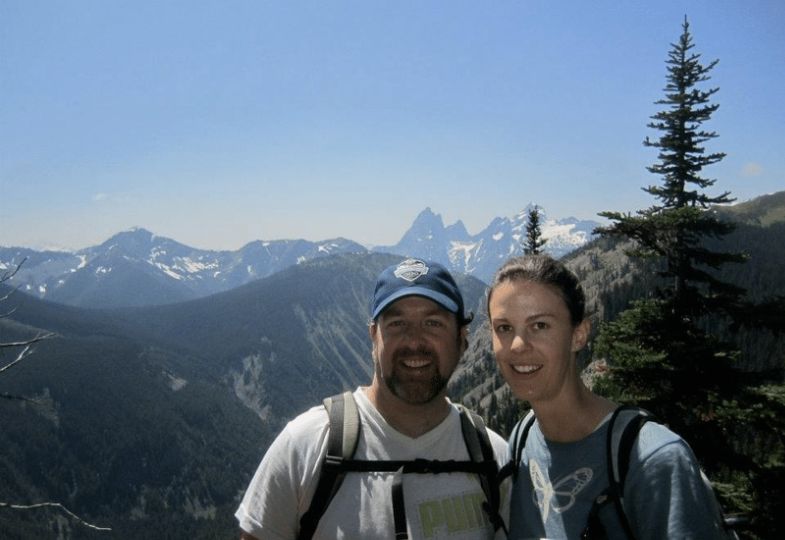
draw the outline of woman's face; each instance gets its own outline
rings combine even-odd
[[[534,403],[553,400],[574,389],[579,375],[574,355],[586,344],[589,327],[588,320],[573,327],[568,307],[556,287],[522,279],[503,282],[493,290],[489,306],[493,347],[497,362],[502,374],[516,397]]]

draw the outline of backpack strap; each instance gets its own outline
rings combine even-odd
[[[609,473],[613,473],[611,481],[619,496],[615,498],[617,510],[630,540],[634,538],[630,525],[624,513],[624,484],[629,468],[633,445],[641,429],[646,422],[656,420],[653,414],[643,408],[632,406],[624,406],[619,408],[613,413],[618,415],[616,428],[611,424],[609,431],[609,444],[611,431],[615,432],[611,447],[615,452],[609,452],[609,466],[611,463],[610,459],[615,458],[614,469],[609,468]],[[704,471],[700,468],[700,475],[704,486],[712,503],[715,516],[728,539],[738,539],[738,535],[734,529],[735,521],[726,517],[717,497],[711,482]]]
[[[462,433],[472,463],[483,464],[483,472],[479,473],[479,479],[487,501],[482,505],[495,530],[502,528],[506,534],[507,530],[499,511],[500,507],[500,486],[499,469],[485,424],[481,416],[474,412],[460,405],[456,405],[460,413]]]
[[[339,488],[347,472],[363,472],[378,471],[395,472],[392,489],[393,508],[396,540],[408,539],[402,481],[405,473],[422,473],[463,472],[478,474],[487,502],[482,506],[495,529],[505,526],[499,513],[500,499],[497,476],[498,468],[490,440],[481,417],[459,406],[462,431],[471,461],[443,461],[422,459],[403,461],[366,461],[353,459],[358,442],[360,426],[357,405],[350,391],[323,400],[329,419],[329,429],[326,455],[323,462],[319,479],[310,506],[301,519],[298,540],[310,540],[320,520]]]
[[[499,470],[499,483],[512,474],[513,479],[517,479],[518,472],[529,431],[533,425],[536,418],[533,409],[530,409],[525,416],[518,421],[512,431],[509,440],[510,460]]]
[[[588,523],[581,538],[594,538],[598,532],[602,532],[603,526],[599,519],[599,511],[601,507],[610,502],[614,504],[619,520],[628,539],[634,540],[635,536],[624,509],[624,484],[630,464],[630,459],[633,446],[641,429],[646,422],[654,420],[653,415],[644,409],[633,406],[620,406],[612,413],[607,430],[606,445],[607,466],[609,486],[595,500],[590,511]]]
[[[346,474],[342,467],[343,461],[352,459],[358,443],[360,426],[359,413],[351,391],[326,398],[323,402],[328,414],[329,422],[329,429],[326,455],[321,470],[320,476],[309,508],[300,520],[300,531],[297,540],[310,540],[315,532],[318,522],[340,487]]]

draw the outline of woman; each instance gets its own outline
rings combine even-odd
[[[585,316],[584,294],[576,277],[561,263],[543,254],[510,259],[498,270],[488,294],[488,307],[494,353],[500,370],[515,396],[530,403],[536,418],[526,438],[524,450],[518,465],[510,512],[510,538],[579,538],[585,533],[595,500],[600,524],[608,538],[627,538],[614,504],[599,504],[608,485],[606,438],[609,418],[618,405],[586,388],[580,376],[576,355],[586,345],[590,332],[590,322]],[[723,538],[712,494],[702,481],[696,459],[684,440],[660,424],[647,421],[633,446],[624,490],[625,516],[636,539]]]

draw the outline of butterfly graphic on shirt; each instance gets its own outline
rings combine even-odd
[[[558,480],[554,483],[549,482],[536,460],[532,459],[529,464],[530,474],[534,489],[533,497],[540,510],[543,522],[547,521],[550,510],[560,514],[570,509],[574,504],[577,496],[591,480],[593,475],[592,469],[586,467],[578,469],[572,473]]]

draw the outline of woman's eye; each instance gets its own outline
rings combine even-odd
[[[506,333],[511,331],[512,329],[511,325],[505,324],[501,324],[496,327],[496,332],[499,333]]]
[[[546,322],[540,321],[533,323],[533,327],[537,330],[544,330],[548,328],[549,328],[549,326]]]

